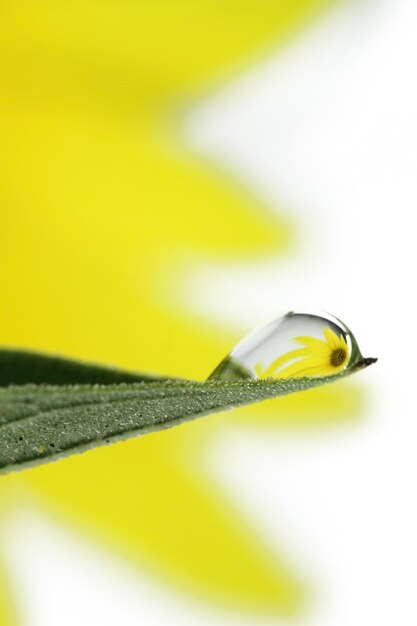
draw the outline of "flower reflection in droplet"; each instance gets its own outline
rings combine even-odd
[[[281,378],[330,376],[360,363],[362,357],[354,337],[350,331],[340,320],[326,313],[299,313],[291,312],[286,315],[271,322],[257,329],[242,340],[220,364],[214,371],[210,378],[264,378],[268,377]]]

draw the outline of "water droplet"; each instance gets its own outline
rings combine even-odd
[[[375,361],[375,359],[363,359],[353,334],[340,320],[326,313],[291,312],[286,315],[258,328],[243,339],[218,366],[209,378],[233,379],[246,378],[256,379],[271,377],[275,378],[312,377],[328,376],[339,373],[347,368],[366,366]]]

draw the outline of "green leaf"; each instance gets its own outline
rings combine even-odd
[[[53,460],[105,444],[170,427],[204,415],[319,386],[345,377],[350,371],[323,378],[295,378],[287,380],[210,380],[203,382],[175,379],[159,379],[132,373],[30,353],[0,350],[0,436],[0,471],[6,472]],[[369,363],[359,363],[352,371]]]
[[[77,384],[104,384],[126,382],[135,382],[157,380],[162,380],[163,377],[140,374],[97,365],[34,352],[29,352],[16,350],[0,349],[0,387],[11,385],[21,385],[29,383],[36,384],[62,385]]]

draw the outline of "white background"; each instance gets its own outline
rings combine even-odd
[[[321,308],[341,316],[353,329],[365,354],[380,357],[378,364],[363,374],[362,382],[372,400],[365,419],[347,429],[271,437],[255,431],[225,430],[212,454],[212,468],[222,467],[218,481],[240,499],[240,507],[272,545],[286,537],[294,562],[299,561],[315,583],[313,606],[299,623],[306,626],[416,625],[415,577],[417,517],[414,504],[417,469],[414,384],[416,358],[414,305],[416,244],[417,168],[417,3],[412,0],[365,0],[336,7],[275,55],[267,59],[189,113],[184,130],[187,145],[211,158],[296,224],[297,237],[292,255],[248,265],[198,267],[187,277],[182,296],[195,314],[245,330],[289,308]],[[128,568],[34,513],[12,521],[8,536],[8,557],[27,608],[24,626],[59,626],[158,624],[205,625],[272,624],[278,620],[235,616],[185,599]]]

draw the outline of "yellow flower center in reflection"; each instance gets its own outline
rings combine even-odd
[[[303,336],[296,337],[293,339],[304,347],[288,352],[274,360],[265,370],[261,364],[257,364],[255,369],[259,377],[271,377],[284,378],[310,376],[314,377],[334,374],[344,369],[348,361],[349,351],[344,335],[339,336],[329,328],[325,326],[323,330],[324,341],[315,337]]]

